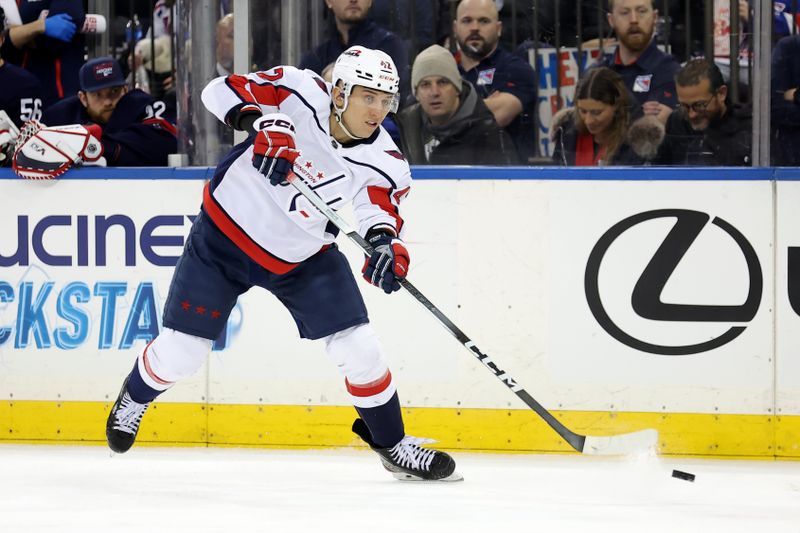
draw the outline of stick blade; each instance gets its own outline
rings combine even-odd
[[[627,455],[633,453],[645,451],[656,446],[658,442],[658,432],[654,429],[647,429],[639,431],[623,434],[610,436],[587,436],[583,448],[582,453],[590,455],[601,455],[605,456],[616,455]]]

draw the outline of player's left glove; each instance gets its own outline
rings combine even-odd
[[[379,232],[366,238],[374,250],[370,256],[366,257],[362,272],[365,279],[372,284],[383,289],[385,293],[389,294],[400,289],[399,281],[406,277],[410,261],[409,254],[402,240],[389,233]]]
[[[257,132],[254,142],[253,165],[260,173],[267,177],[272,185],[276,186],[284,182],[296,159],[301,154],[296,149],[294,132],[295,128],[290,116],[280,113],[272,113],[261,117],[254,122],[253,127]]]

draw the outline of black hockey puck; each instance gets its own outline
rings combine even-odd
[[[691,482],[695,482],[695,475],[691,473],[685,472],[678,470],[672,470],[672,477],[684,480]]]

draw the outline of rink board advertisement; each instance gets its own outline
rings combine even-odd
[[[775,349],[776,369],[776,415],[779,422],[800,412],[800,332],[800,209],[800,182],[792,181],[778,181],[777,186],[777,198],[776,207],[777,213],[776,282],[776,345]],[[779,442],[778,446],[787,449],[796,449],[800,440],[800,432],[794,432],[789,435],[778,435],[784,438],[784,442]]]
[[[798,456],[796,416],[800,415],[799,289],[788,281],[800,245],[799,184],[789,181],[741,179],[733,170],[721,170],[721,180],[683,181],[662,180],[548,179],[479,180],[419,179],[404,206],[413,283],[508,374],[576,431],[602,434],[653,427],[660,430],[662,453],[753,456]],[[102,441],[105,416],[136,356],[161,328],[161,314],[173,269],[200,203],[203,180],[68,179],[47,183],[0,180],[4,208],[0,214],[0,429],[3,440]],[[241,297],[202,371],[161,396],[144,429],[143,442],[295,446],[350,445],[353,441],[347,427],[354,415],[340,376],[320,343],[300,340],[291,317],[270,294],[256,287]],[[387,295],[359,280],[374,327],[380,337],[410,423],[454,448],[563,451],[570,449],[408,294]],[[342,238],[340,244],[358,276],[362,254]]]

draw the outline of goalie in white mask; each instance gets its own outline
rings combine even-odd
[[[217,78],[205,88],[201,97],[208,110],[231,127],[251,132],[251,136],[228,154],[205,189],[202,212],[196,220],[176,269],[165,306],[162,333],[142,352],[124,384],[107,422],[108,445],[116,452],[125,452],[131,447],[148,404],[177,381],[192,374],[203,364],[239,295],[256,285],[273,292],[292,314],[302,338],[323,340],[329,357],[342,372],[348,393],[359,415],[352,429],[378,453],[385,467],[400,479],[459,480],[453,459],[445,453],[419,446],[423,440],[406,436],[396,387],[349,266],[334,242],[338,230],[285,180],[302,179],[335,210],[350,202],[360,231],[375,250],[361,269],[366,280],[390,294],[400,288],[399,280],[405,277],[411,258],[401,238],[404,228],[399,206],[412,185],[409,166],[386,131],[379,126],[389,112],[397,110],[399,78],[394,64],[387,54],[355,45],[344,52],[334,66],[331,86],[313,73],[285,65],[263,72]]]

